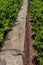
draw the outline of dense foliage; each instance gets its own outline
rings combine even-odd
[[[3,42],[5,33],[6,33],[15,22],[16,18],[18,14],[18,12],[22,4],[23,0],[0,0],[0,43],[2,43]]]
[[[32,29],[35,33],[35,38],[34,36],[35,42],[34,46],[37,51],[38,55],[38,58],[36,59],[38,59],[40,64],[38,65],[43,65],[43,0],[30,0],[30,14],[33,21],[32,23],[33,29]],[[39,54],[40,54],[40,55],[39,56]]]

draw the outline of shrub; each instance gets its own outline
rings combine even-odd
[[[37,51],[38,54],[38,58],[37,59],[38,59],[40,64],[39,65],[43,65],[43,57],[42,57],[43,55],[42,53],[43,53],[43,1],[42,0],[30,0],[30,16],[32,18],[33,22],[32,22],[32,26],[33,26],[32,30],[36,33],[34,38],[36,42],[35,42],[34,46]],[[40,55],[39,55],[40,52]],[[41,54],[42,54],[42,55]],[[37,65],[38,65],[38,64]]]
[[[0,0],[0,44],[4,39],[4,33],[8,31],[13,24],[15,23],[18,13],[19,10],[22,4],[23,0]]]
[[[34,47],[37,51],[39,53],[43,52],[43,42],[37,42],[33,45]]]

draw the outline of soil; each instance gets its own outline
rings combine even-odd
[[[32,30],[32,23],[30,19],[29,21],[29,17],[27,17],[26,22],[26,29],[25,38],[24,51],[25,54],[24,59],[24,64],[27,65],[35,65],[33,62],[34,54],[35,56],[35,51],[33,47],[34,40],[32,38],[33,33]]]

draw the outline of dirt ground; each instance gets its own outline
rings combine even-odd
[[[4,46],[0,49],[2,50],[4,50],[0,52],[1,64],[1,65],[23,65],[23,59],[22,58],[23,54],[22,54],[24,50],[24,46],[25,32],[25,28],[26,22],[27,10],[28,4],[28,0],[22,0],[24,1],[22,6],[18,14],[16,25],[14,25],[11,29],[11,30],[6,36],[4,43]],[[4,64],[4,63],[5,63],[6,64]]]
[[[33,58],[35,54],[35,51],[33,47],[34,40],[32,38],[33,33],[32,30],[32,23],[30,19],[29,18],[28,16],[27,19],[26,23],[26,27],[25,40],[24,49],[25,47],[24,51],[25,49],[24,53],[25,53],[24,61],[25,65],[35,65],[33,62]]]
[[[25,64],[25,65],[36,65],[34,63],[32,63],[32,61],[35,54],[35,52],[33,47],[34,40],[32,39],[33,32],[32,32],[32,23],[31,20],[29,19],[29,17],[26,18],[27,15],[27,8],[28,8],[28,0],[24,0],[24,2],[23,2],[23,6],[21,7],[21,10],[19,11],[18,17],[17,17],[17,22],[16,25],[14,25],[14,27],[11,28],[12,30],[6,35],[5,41],[4,41],[4,45],[3,48],[1,50],[3,50],[2,52],[0,52],[0,65],[24,65]],[[24,64],[23,64],[23,61],[24,61]],[[23,60],[23,59],[25,59]],[[24,53],[25,53],[25,54]]]

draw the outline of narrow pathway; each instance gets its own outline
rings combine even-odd
[[[22,55],[23,55],[24,48],[24,44],[25,32],[25,26],[26,22],[27,10],[28,4],[28,0],[24,0],[23,5],[21,8],[21,10],[20,10],[17,18],[17,22],[15,26],[14,24],[14,27],[10,28],[13,29],[8,33],[4,42],[4,45],[2,49],[1,48],[2,51],[0,53],[0,62],[1,60],[0,65],[23,65]]]

